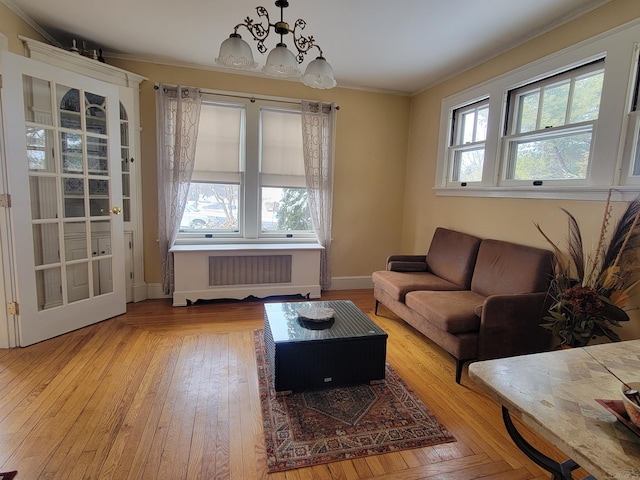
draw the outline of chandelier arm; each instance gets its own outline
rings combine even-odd
[[[298,52],[297,59],[298,63],[302,63],[306,54],[314,47],[318,49],[320,57],[323,57],[323,52],[319,45],[315,44],[315,40],[312,35],[306,36],[297,33],[297,29],[304,30],[306,23],[303,19],[297,19],[294,25],[294,29],[288,31],[293,35],[294,44]]]
[[[237,34],[237,30],[241,27],[245,27],[257,43],[257,48],[259,52],[264,54],[267,50],[267,48],[264,44],[265,39],[269,36],[272,26],[275,30],[275,25],[270,23],[268,11],[262,6],[256,7],[256,11],[259,17],[264,17],[266,20],[266,29],[262,22],[255,24],[253,19],[247,16],[243,22],[234,27],[234,33]]]
[[[234,27],[234,33],[235,35],[240,27],[245,27],[257,43],[257,48],[259,52],[263,54],[268,50],[264,43],[273,28],[276,33],[280,35],[280,43],[284,43],[283,39],[284,35],[291,33],[293,38],[293,42],[298,53],[295,60],[300,64],[304,61],[305,56],[313,47],[317,48],[319,52],[319,56],[324,58],[322,49],[316,44],[312,35],[306,36],[299,33],[298,28],[301,32],[306,26],[306,22],[302,19],[297,19],[292,30],[283,18],[283,6],[278,3],[275,4],[280,7],[280,21],[274,24],[270,23],[269,14],[265,7],[260,6],[256,7],[256,11],[259,17],[265,18],[266,22],[266,26],[262,23],[257,23],[251,18],[247,16],[244,21]],[[288,6],[288,2],[285,6],[284,7]]]
[[[246,28],[256,42],[258,51],[263,54],[268,50],[264,43],[273,27],[275,34],[280,36],[280,41],[268,56],[263,71],[272,76],[285,77],[300,76],[300,71],[295,63],[302,64],[310,49],[317,48],[319,55],[308,65],[304,74],[300,78],[303,83],[313,88],[333,88],[336,84],[331,65],[325,59],[322,50],[312,35],[306,36],[301,33],[306,28],[306,22],[302,19],[296,20],[292,30],[284,19],[284,8],[289,6],[288,0],[276,0],[275,4],[280,10],[280,18],[274,24],[270,23],[268,11],[262,6],[256,7],[257,16],[263,19],[260,23],[256,23],[251,17],[247,16],[244,21],[236,25],[230,37],[221,44],[219,57],[215,59],[216,63],[234,68],[247,69],[253,69],[258,65],[254,60],[249,46],[237,32],[242,27]],[[291,32],[297,55],[291,52],[284,42],[284,37]]]

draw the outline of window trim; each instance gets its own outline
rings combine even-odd
[[[615,188],[614,200],[628,200],[634,198],[639,186],[627,181],[626,176],[621,174],[621,169],[630,167],[623,153],[629,119],[629,112],[637,62],[638,40],[640,36],[640,19],[638,19],[491,79],[450,96],[442,99],[436,171],[434,189],[437,195],[521,198],[574,199],[597,200],[604,199],[610,188]],[[502,179],[504,164],[506,105],[509,91],[598,60],[605,57],[606,62],[599,119],[592,144],[592,166],[589,179],[581,185],[559,185],[546,182],[539,186],[506,184]],[[454,109],[460,108],[489,97],[489,122],[485,147],[485,163],[482,183],[471,185],[447,184],[448,167],[448,148],[451,137],[451,116]]]

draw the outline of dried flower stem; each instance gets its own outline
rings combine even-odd
[[[569,217],[568,256],[561,253],[556,245],[548,238],[536,223],[536,226],[545,239],[552,245],[558,256],[556,274],[551,281],[549,293],[554,302],[549,309],[541,326],[560,338],[561,344],[578,345],[586,345],[592,338],[603,336],[613,341],[621,341],[613,327],[621,327],[621,322],[630,321],[629,314],[623,309],[628,300],[630,292],[640,284],[638,277],[640,266],[637,256],[640,251],[640,230],[640,212],[640,195],[629,204],[610,235],[608,231],[612,216],[611,189],[607,197],[597,247],[593,253],[585,253],[578,223],[571,213],[562,209]],[[572,263],[576,268],[576,275],[572,277]],[[631,285],[624,286],[628,281],[634,281]]]
[[[598,259],[604,259],[604,242],[611,211],[611,206],[610,201],[612,193],[612,189],[609,189],[605,206],[605,209],[598,242],[595,252],[595,257],[593,261],[591,270],[588,276],[583,279],[583,284],[592,284],[591,280],[593,280],[596,274],[598,267]]]
[[[640,218],[640,211],[638,211],[630,228],[618,253],[614,262],[613,266],[617,266],[630,238],[634,232]]]

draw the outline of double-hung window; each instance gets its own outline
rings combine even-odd
[[[628,169],[622,180],[624,183],[636,185],[640,183],[640,59],[637,60],[635,68],[635,79],[630,108],[627,134],[627,144],[625,147],[625,158],[629,158]],[[640,46],[637,46],[636,51],[640,50]]]
[[[307,199],[305,172],[303,158],[301,111],[296,111],[268,108],[262,108],[260,114],[261,133],[260,138],[261,151],[260,172],[260,227],[261,235],[279,235],[283,232],[302,234],[313,230]]]
[[[305,182],[300,105],[262,100],[208,95],[203,100],[198,131],[194,169],[189,189],[187,203],[180,225],[179,239],[202,242],[219,240],[232,241],[274,238],[315,238],[308,208]]]
[[[506,183],[568,183],[584,182],[588,179],[592,158],[592,146],[599,115],[604,73],[604,60],[600,60],[513,90],[508,93],[508,115],[504,149],[505,153],[503,179]]]
[[[242,105],[208,102],[202,103],[196,149],[194,169],[188,195],[186,208],[181,221],[181,232],[190,232],[194,233],[207,231],[211,234],[240,234],[241,188],[242,187],[244,150],[243,133],[245,131],[246,113]]]
[[[584,41],[442,99],[435,183],[437,195],[521,198],[543,198],[595,200],[605,199],[612,187],[615,201],[632,199],[640,183],[640,24],[631,24]]]
[[[482,179],[485,154],[485,143],[487,136],[489,105],[489,100],[487,99],[454,110],[452,120],[451,138],[449,152],[449,162],[450,170],[448,174],[449,183],[467,184],[473,182],[480,182]]]

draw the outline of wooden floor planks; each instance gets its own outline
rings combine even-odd
[[[462,386],[454,382],[454,362],[447,354],[382,307],[379,316],[373,314],[374,301],[371,290],[326,292],[325,299],[351,299],[389,334],[387,360],[457,439],[455,443],[391,453],[267,475],[252,331],[263,327],[263,302],[257,300],[200,302],[188,307],[172,308],[170,300],[153,300],[129,305],[125,315],[25,348],[0,351],[0,471],[18,469],[18,480],[53,479],[250,479],[291,480],[322,479],[441,479],[539,480],[550,477],[513,446],[502,425],[500,406],[482,394],[463,374]],[[532,444],[560,460],[564,455],[533,435],[527,436]]]

